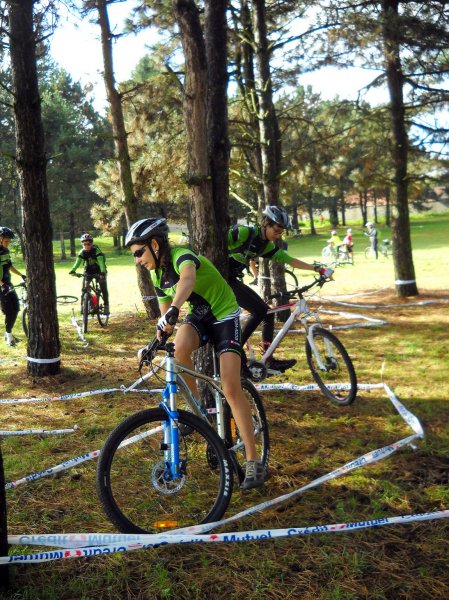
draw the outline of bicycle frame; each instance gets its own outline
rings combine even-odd
[[[322,371],[327,369],[316,346],[314,339],[313,332],[314,328],[322,326],[318,311],[310,311],[306,300],[303,295],[303,292],[317,284],[315,279],[314,283],[297,290],[298,298],[295,302],[283,305],[270,309],[266,314],[272,314],[295,307],[286,321],[276,335],[270,345],[266,350],[262,357],[258,362],[265,366],[297,318],[303,326],[308,340],[319,367]],[[248,340],[246,343],[249,355],[249,361],[255,361],[255,353]],[[330,344],[325,339],[326,350],[331,358],[335,358],[333,350]],[[316,322],[309,326],[307,321],[311,318],[314,318]],[[267,371],[271,374],[277,373],[277,371],[268,368]]]
[[[149,390],[150,392],[167,394],[167,389],[170,383],[171,389],[176,396],[180,388],[181,388],[188,406],[192,413],[206,421],[207,421],[207,415],[216,414],[216,430],[220,438],[224,441],[226,437],[223,401],[223,394],[218,372],[217,357],[213,351],[213,375],[209,376],[181,365],[173,358],[168,363],[168,357],[165,357],[161,363],[139,378],[130,386],[123,391],[130,392],[155,375],[158,370],[163,369],[166,371],[166,386],[165,390]],[[182,376],[183,374],[191,376],[206,383],[209,387],[213,394],[215,405],[213,408],[206,408],[202,407],[199,401],[193,394]],[[243,448],[243,442],[241,441],[227,450],[235,452]],[[256,436],[260,432],[257,427],[254,432]],[[167,396],[171,400],[171,396]]]

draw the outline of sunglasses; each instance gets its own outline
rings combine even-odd
[[[140,258],[145,252],[147,248],[147,246],[143,246],[137,250],[132,254],[134,258]]]

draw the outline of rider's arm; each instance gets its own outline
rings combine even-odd
[[[191,264],[185,264],[180,272],[180,278],[176,286],[176,290],[175,295],[172,300],[171,305],[176,307],[180,309],[182,305],[190,296],[192,292],[195,285],[196,279],[196,269],[195,265],[190,263]]]
[[[253,259],[252,258],[249,262],[249,268],[254,277],[257,278],[258,276],[258,267],[256,261]]]
[[[81,264],[83,261],[83,259],[79,256],[78,256],[74,264],[69,272],[70,273],[75,273],[77,269]]]
[[[23,276],[12,264],[10,267],[10,271],[19,276],[23,278]]]

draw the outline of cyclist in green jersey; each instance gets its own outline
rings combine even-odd
[[[80,238],[83,247],[80,251],[74,264],[68,274],[74,275],[81,264],[84,263],[85,271],[90,278],[97,278],[104,298],[104,314],[109,316],[109,297],[106,277],[107,273],[105,256],[98,246],[93,243],[93,237],[87,233],[83,233]]]
[[[11,283],[10,271],[19,276],[26,282],[26,276],[23,275],[14,267],[10,256],[9,247],[11,241],[15,236],[12,230],[8,227],[0,226],[0,307],[5,316],[5,332],[4,337],[5,341],[8,346],[15,346],[18,340],[13,336],[12,331],[15,322],[20,309],[19,300],[14,288]]]
[[[250,313],[242,332],[242,347],[262,321],[262,347],[266,349],[272,342],[274,335],[274,314],[266,315],[270,307],[258,294],[242,281],[245,269],[250,267],[256,257],[260,257],[289,265],[295,268],[317,272],[330,279],[334,271],[329,268],[324,268],[316,264],[310,264],[289,255],[282,247],[282,237],[284,230],[289,228],[289,218],[285,209],[277,206],[267,206],[263,212],[263,219],[260,226],[243,226],[235,225],[228,230],[229,283],[236,296],[239,305]],[[266,366],[283,372],[296,364],[296,360],[278,360],[272,357]]]
[[[185,247],[171,247],[168,240],[168,227],[164,218],[147,218],[134,223],[126,234],[125,245],[130,248],[136,262],[149,270],[157,295],[162,316],[157,323],[158,337],[162,331],[170,335],[179,316],[179,311],[184,302],[188,302],[190,310],[175,335],[175,356],[179,363],[193,370],[192,353],[208,341],[212,341],[219,358],[222,388],[243,439],[246,455],[246,476],[242,484],[243,489],[258,487],[266,480],[266,472],[262,462],[257,459],[250,405],[242,390],[240,380],[241,358],[241,335],[239,319],[240,310],[230,287],[212,263],[206,258]],[[198,390],[194,379],[190,376],[186,381],[194,395],[198,398]]]

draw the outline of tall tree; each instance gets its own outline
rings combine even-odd
[[[28,373],[32,375],[53,375],[60,371],[60,350],[52,240],[52,233],[47,186],[46,160],[36,62],[36,47],[40,40],[35,24],[41,21],[34,13],[36,2],[32,0],[9,0],[7,4],[9,20],[10,53],[12,72],[16,141],[16,157],[23,214],[25,241],[25,256],[28,279],[29,303]]]
[[[206,20],[208,24],[205,30],[209,36],[214,36],[206,44],[198,7],[193,0],[174,0],[173,4],[176,18],[179,25],[185,63],[184,90],[184,108],[187,143],[187,174],[186,178],[190,191],[190,204],[194,247],[201,253],[212,259],[226,276],[227,262],[224,258],[225,238],[228,209],[227,176],[219,173],[220,169],[227,169],[227,160],[222,166],[216,158],[223,157],[228,147],[226,105],[226,87],[227,77],[223,72],[226,61],[226,34],[221,30],[224,26],[225,2],[206,2]],[[217,116],[207,113],[217,109]],[[218,224],[223,217],[227,217],[220,224],[220,231]],[[218,100],[219,94],[224,94],[224,98]],[[214,98],[217,106],[211,102]],[[218,153],[218,157],[212,155]]]
[[[112,3],[111,0],[86,0],[85,4],[86,10],[96,9],[101,33],[101,41],[104,70],[103,75],[111,114],[111,118],[122,192],[123,196],[123,208],[128,227],[138,219],[138,204],[133,185],[132,174],[122,104],[122,98],[116,86],[113,61],[113,50],[112,45],[114,36],[111,30],[108,13],[107,6]],[[155,318],[160,314],[157,302],[155,298],[155,291],[147,272],[143,267],[137,264],[138,283],[147,313],[150,318]]]

